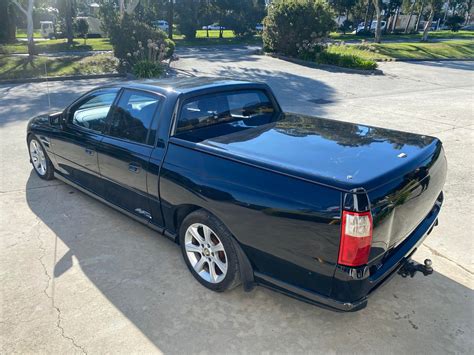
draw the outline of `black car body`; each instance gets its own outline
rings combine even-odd
[[[442,189],[445,181],[447,167],[441,142],[432,137],[283,112],[269,87],[264,84],[203,78],[173,80],[144,84],[136,83],[98,88],[84,95],[60,113],[36,117],[29,122],[27,132],[29,142],[35,137],[47,156],[54,176],[94,196],[174,240],[179,241],[183,223],[198,211],[205,211],[231,238],[226,258],[232,258],[229,248],[235,251],[239,277],[247,289],[256,284],[267,286],[303,300],[341,310],[356,310],[364,307],[371,292],[402,268],[436,223],[443,199]],[[197,242],[200,251],[193,263],[213,252]]]

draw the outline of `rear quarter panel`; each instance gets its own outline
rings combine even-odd
[[[294,285],[323,294],[329,294],[338,254],[341,207],[341,195],[339,191],[266,170],[255,167],[170,142],[160,176],[160,194],[166,227],[169,231],[177,233],[176,216],[180,206],[191,205],[198,206],[211,212],[223,222],[238,241],[249,258],[254,270]]]

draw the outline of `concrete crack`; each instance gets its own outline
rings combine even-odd
[[[48,273],[47,268],[43,260],[46,254],[46,248],[44,247],[42,239],[40,237],[40,221],[38,218],[37,227],[37,231],[36,236],[39,242],[39,248],[42,252],[42,255],[38,259],[41,264],[43,268],[44,273],[47,278],[47,282],[46,286],[43,291],[47,298],[51,300],[52,307],[56,310],[57,315],[57,319],[56,326],[60,331],[62,337],[70,341],[75,348],[79,350],[84,354],[87,354],[86,350],[82,346],[78,344],[73,337],[66,335],[64,327],[61,324],[62,319],[61,316],[61,309],[54,304],[54,298],[48,294],[47,290],[48,290],[50,283],[52,279],[51,275]]]

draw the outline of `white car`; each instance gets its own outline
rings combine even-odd
[[[168,32],[169,28],[169,25],[167,21],[163,20],[154,20],[156,21],[152,21],[152,25],[157,28],[158,28],[166,32]]]
[[[375,20],[371,22],[370,28],[367,29],[371,31],[371,32],[375,32],[377,24],[377,21]],[[356,34],[364,30],[364,22],[362,22],[357,26],[356,33]],[[382,31],[385,30],[386,26],[386,21],[381,21],[381,29]]]
[[[223,26],[219,26],[219,24],[215,23],[210,25],[204,26],[202,26],[202,30],[225,30],[225,27]]]

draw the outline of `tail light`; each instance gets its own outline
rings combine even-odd
[[[342,218],[341,236],[338,261],[339,264],[353,267],[367,264],[371,247],[373,223],[371,213],[369,212],[355,212],[343,211]]]

